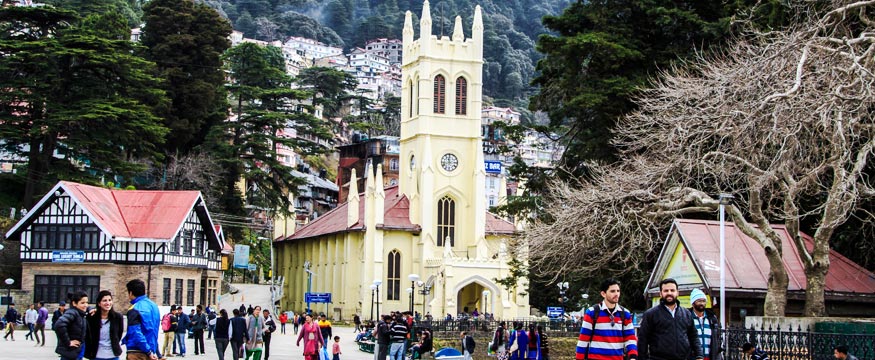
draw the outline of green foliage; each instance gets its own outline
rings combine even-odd
[[[47,0],[40,2],[61,8],[71,10],[77,13],[83,18],[90,15],[111,14],[116,14],[121,15],[128,27],[136,27],[140,25],[142,14],[141,0]]]
[[[157,74],[165,80],[163,87],[171,100],[170,106],[162,109],[161,114],[165,125],[170,129],[164,149],[166,154],[186,153],[203,142],[209,129],[225,120],[228,106],[221,55],[231,46],[228,37],[231,32],[230,24],[214,10],[202,4],[197,4],[190,0],[152,0],[144,8],[145,27],[140,42],[145,46],[144,57],[158,64]]]
[[[206,2],[211,6],[227,13],[237,30],[243,31],[245,36],[265,40],[258,34],[254,19],[265,17],[278,25],[279,38],[294,36],[306,37],[337,46],[343,46],[347,49],[364,46],[368,40],[379,38],[401,38],[404,12],[410,10],[414,15],[417,28],[423,0],[332,0],[328,1],[300,0],[214,0]],[[463,16],[466,36],[470,35],[474,6],[479,5],[484,9],[485,43],[484,90],[486,94],[503,99],[526,99],[533,89],[530,85],[534,71],[534,63],[541,57],[535,50],[535,38],[546,31],[540,20],[543,15],[558,14],[571,0],[443,0],[430,3],[434,34],[451,35],[455,15]]]
[[[150,74],[154,64],[134,54],[137,47],[126,38],[118,39],[119,15],[110,13],[89,16],[84,23],[73,12],[47,7],[8,7],[0,9],[0,68],[0,78],[4,79],[4,89],[0,93],[0,136],[5,140],[4,147],[9,152],[29,159],[26,175],[26,187],[23,202],[28,207],[39,193],[59,179],[88,180],[104,175],[130,175],[142,170],[144,162],[161,157],[158,149],[167,131],[152,110],[166,103],[165,93],[159,88],[160,80]],[[65,155],[64,160],[54,157],[55,150]]]
[[[520,280],[529,276],[529,272],[527,264],[514,256],[508,261],[509,272],[508,276],[501,278],[494,278],[493,281],[502,286],[506,290],[510,292],[517,288],[519,280]]]
[[[275,210],[284,214],[288,213],[291,205],[288,194],[295,192],[302,181],[291,174],[291,168],[279,162],[276,155],[277,147],[282,146],[292,149],[297,153],[305,155],[324,151],[323,147],[306,138],[327,139],[331,137],[322,121],[301,109],[308,108],[300,103],[310,97],[310,93],[300,90],[291,89],[292,79],[285,74],[284,60],[281,51],[275,47],[264,47],[251,43],[243,43],[229,50],[224,56],[233,80],[229,86],[236,118],[215,127],[209,146],[224,170],[224,192],[221,201],[227,210],[242,212],[241,195],[236,185],[242,177],[249,186],[247,190],[247,201],[251,205]],[[291,138],[282,133],[287,127],[297,131],[297,137]]]
[[[305,88],[311,91],[312,95],[311,100],[313,105],[323,107],[324,117],[329,118],[337,116],[345,100],[350,99],[349,92],[354,92],[357,86],[357,82],[354,76],[346,72],[328,67],[311,67],[302,70],[296,78],[296,82]]]

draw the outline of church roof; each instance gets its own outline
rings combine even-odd
[[[356,231],[365,231],[364,221],[365,217],[365,204],[364,193],[360,193],[359,198],[359,221],[351,226],[347,226],[348,201],[340,205],[311,222],[303,226],[290,236],[276,240],[278,242],[310,238],[332,234]],[[411,223],[409,216],[409,201],[405,195],[400,193],[398,185],[385,188],[384,219],[383,224],[377,224],[377,229],[389,230],[408,231],[417,233],[421,231],[421,225]],[[486,217],[486,234],[512,234],[516,231],[513,224],[487,212]]]
[[[486,234],[514,234],[516,231],[514,224],[508,221],[498,217],[498,216],[487,211],[486,216],[486,223],[485,230]]]
[[[324,235],[354,231],[364,231],[365,204],[364,193],[359,193],[359,221],[351,226],[347,226],[348,201],[340,205],[311,222],[298,229],[295,233],[283,239],[276,241],[285,241],[310,238]],[[420,226],[409,222],[409,200],[399,192],[398,186],[393,186],[385,189],[385,198],[384,207],[385,211],[383,224],[378,224],[378,228],[384,229],[417,232],[421,230]]]

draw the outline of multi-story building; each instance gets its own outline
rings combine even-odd
[[[371,138],[361,134],[355,134],[352,138],[352,144],[338,147],[340,158],[337,179],[339,190],[339,202],[346,201],[349,193],[350,180],[353,168],[359,176],[356,180],[358,188],[362,189],[369,176],[374,176],[365,171],[367,165],[371,164],[374,170],[378,164],[383,164],[383,187],[398,185],[399,163],[399,152],[400,146],[398,137],[390,136],[379,136]]]
[[[487,207],[499,206],[508,193],[507,168],[513,161],[513,154],[506,150],[510,145],[505,135],[505,131],[500,124],[511,126],[519,124],[521,114],[511,108],[493,107],[482,108],[481,115],[481,123],[482,149],[485,162],[486,182],[485,194]]]
[[[342,48],[327,45],[316,40],[300,37],[291,37],[285,41],[284,45],[291,48],[303,57],[312,61],[321,58],[329,56],[339,55],[343,54]]]
[[[63,181],[57,184],[14,226],[6,234],[6,241],[20,241],[20,257],[22,264],[22,289],[32,289],[32,301],[58,302],[74,290],[84,290],[92,300],[101,289],[110,289],[122,309],[127,307],[125,284],[132,279],[140,278],[146,282],[149,297],[161,305],[179,304],[186,306],[215,304],[227,259],[222,257],[227,248],[220,229],[214,224],[199,191],[149,191],[110,189]]]
[[[367,52],[376,54],[386,58],[390,64],[400,64],[402,59],[402,40],[394,39],[378,38],[367,42],[365,49]]]

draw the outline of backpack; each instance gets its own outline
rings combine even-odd
[[[164,315],[161,321],[161,325],[162,331],[166,332],[170,330],[171,326],[171,322],[170,315],[169,313]]]

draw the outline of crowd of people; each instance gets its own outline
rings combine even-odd
[[[250,305],[232,309],[232,317],[224,308],[218,311],[198,305],[187,314],[179,305],[172,305],[168,313],[161,315],[158,306],[146,296],[146,287],[142,280],[136,279],[126,283],[127,297],[132,305],[123,315],[113,309],[114,295],[106,290],[100,291],[96,299],[91,299],[82,291],[71,293],[52,316],[51,325],[58,340],[55,351],[62,360],[94,359],[99,360],[117,360],[124,354],[127,360],[153,360],[187,356],[186,339],[193,339],[195,355],[205,355],[204,333],[214,341],[219,360],[223,360],[229,349],[233,360],[269,359],[272,334],[278,330],[285,335],[288,322],[297,336],[296,344],[306,360],[341,359],[340,337],[333,334],[332,324],[323,313],[316,317],[310,313],[283,313],[275,320],[268,309]],[[575,351],[577,360],[722,360],[724,351],[719,342],[711,339],[720,327],[718,317],[706,307],[707,296],[697,288],[690,293],[691,309],[680,307],[677,281],[669,278],[660,282],[660,304],[646,311],[636,331],[631,312],[619,304],[621,290],[619,281],[606,279],[599,288],[603,301],[585,310],[580,319],[580,330]],[[427,359],[433,355],[434,347],[431,330],[426,326],[413,327],[420,315],[409,312],[393,312],[379,318],[378,322],[362,322],[357,313],[353,319],[356,335],[355,341],[372,342],[377,359],[403,360],[407,358]],[[499,322],[491,337],[486,353],[500,360],[550,360],[550,349],[547,331],[540,325],[513,322],[508,329],[505,322]],[[34,346],[44,346],[49,313],[43,302],[29,305],[22,316],[11,303],[4,316],[6,341],[15,341],[15,324],[22,320],[28,329],[24,339],[34,341]],[[465,359],[472,360],[477,341],[466,330],[460,333],[459,346]],[[741,351],[748,360],[768,360],[768,353],[747,342]],[[856,360],[845,345],[836,345],[834,355],[837,360]],[[159,333],[163,333],[163,344],[159,347]],[[91,300],[97,307],[88,308]]]

